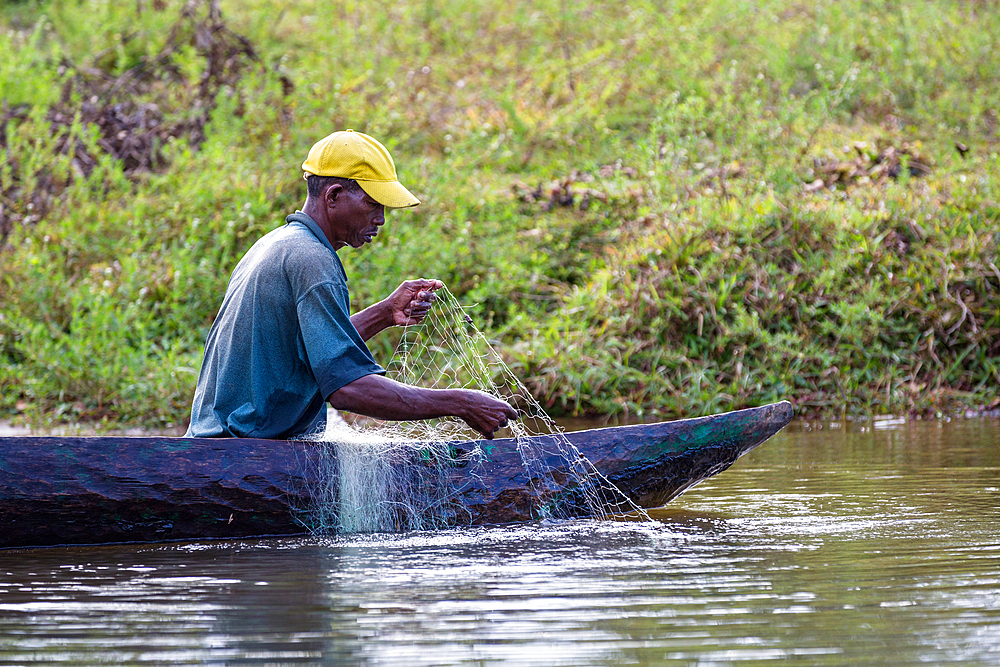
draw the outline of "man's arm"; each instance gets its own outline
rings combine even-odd
[[[385,299],[351,316],[351,322],[363,340],[367,341],[382,330],[392,326],[406,326],[419,324],[424,318],[429,310],[434,299],[433,292],[443,286],[443,282],[436,280],[419,279],[402,282],[396,290]]]
[[[517,412],[508,403],[478,391],[462,389],[426,389],[400,383],[378,375],[366,375],[330,394],[328,401],[333,408],[386,420],[418,420],[449,416],[459,417],[487,439],[492,439],[495,432],[517,417]]]

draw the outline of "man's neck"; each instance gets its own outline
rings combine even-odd
[[[302,212],[310,217],[319,227],[330,243],[334,250],[338,250],[348,244],[336,241],[333,236],[331,227],[322,207],[316,205],[312,199],[307,197],[306,201],[303,206]]]

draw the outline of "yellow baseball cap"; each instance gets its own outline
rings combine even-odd
[[[419,200],[399,183],[392,158],[386,148],[379,142],[366,134],[349,130],[332,133],[313,145],[302,167],[305,177],[311,175],[340,177],[355,180],[370,197],[388,208],[405,208],[419,205]]]

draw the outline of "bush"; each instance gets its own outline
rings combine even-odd
[[[206,334],[235,263],[255,239],[280,223],[305,198],[299,165],[311,143],[334,129],[351,127],[380,137],[394,154],[402,180],[425,204],[396,214],[368,250],[342,253],[359,308],[379,298],[404,278],[421,275],[445,280],[536,395],[555,413],[683,417],[789,397],[803,414],[931,414],[1000,405],[997,128],[1000,123],[993,93],[1000,17],[984,7],[935,1],[916,14],[904,5],[885,11],[865,3],[739,5],[720,1],[665,10],[645,2],[508,6],[497,2],[396,3],[378,10],[345,9],[336,21],[319,20],[306,5],[195,3],[51,2],[0,8],[0,154],[0,415],[32,422],[97,419],[112,424],[183,424]],[[395,338],[388,334],[372,342],[383,360]]]

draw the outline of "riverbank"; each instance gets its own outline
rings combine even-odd
[[[532,9],[460,0],[448,3],[404,3],[321,22],[308,7],[270,3],[98,3],[96,12],[63,2],[9,5],[0,10],[3,90],[0,128],[0,416],[42,426],[88,421],[106,425],[176,428],[186,420],[204,339],[234,264],[256,238],[278,225],[304,198],[299,165],[310,144],[334,128],[353,127],[386,140],[404,182],[425,202],[415,211],[395,212],[370,249],[342,253],[358,308],[374,302],[407,276],[443,279],[521,379],[551,413],[651,420],[706,414],[788,398],[799,415],[830,418],[900,415],[943,416],[1000,407],[1000,167],[995,72],[1000,70],[1000,16],[985,8],[941,2],[886,8],[855,2],[805,8],[790,2],[735,7],[721,0],[667,10],[642,2],[626,5],[542,3]],[[377,358],[386,361],[396,340],[388,335],[371,342]]]
[[[183,435],[185,428],[156,429],[152,430],[139,427],[102,429],[97,427],[92,423],[63,424],[56,426],[39,427],[14,424],[8,421],[0,421],[0,437],[35,436],[43,437],[90,436],[108,436],[113,435],[133,437],[146,437],[160,435],[174,437]]]

